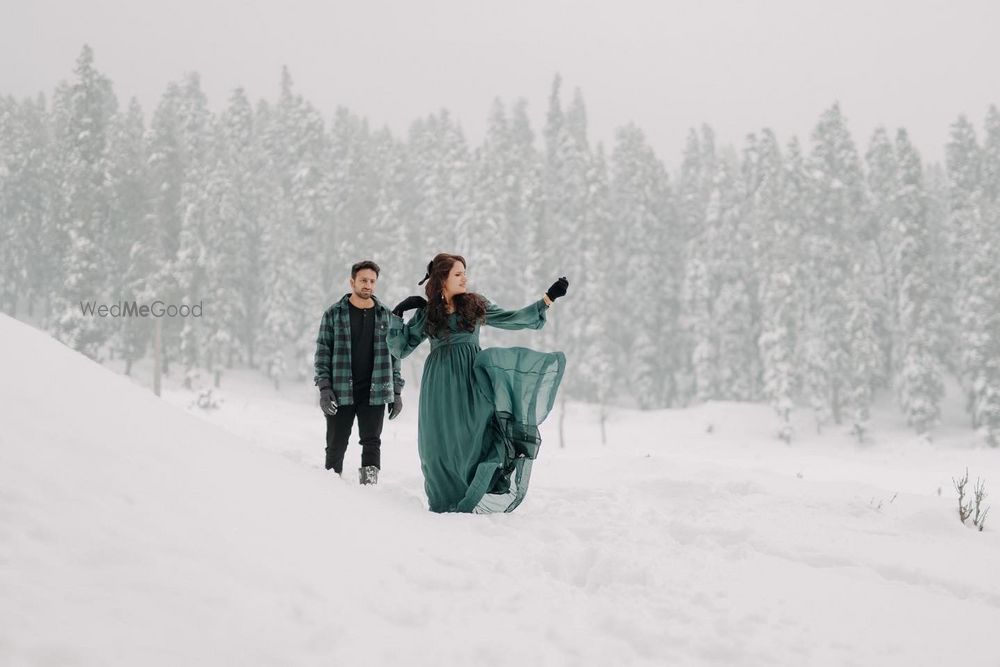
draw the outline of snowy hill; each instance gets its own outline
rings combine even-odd
[[[1000,508],[981,534],[957,522],[951,478],[968,468],[1000,499],[1000,452],[972,446],[957,432],[932,447],[904,433],[862,448],[837,435],[783,446],[771,437],[767,409],[757,406],[714,404],[681,411],[615,413],[605,447],[586,405],[572,405],[565,421],[570,448],[557,448],[555,418],[543,426],[543,448],[526,502],[516,514],[499,516],[433,515],[425,509],[415,448],[415,392],[399,421],[386,424],[381,483],[372,489],[322,471],[322,424],[311,388],[299,387],[277,395],[247,375],[226,390],[223,407],[202,417],[188,394],[174,388],[162,399],[23,324],[0,316],[0,665],[747,665],[1000,664],[1000,530]]]

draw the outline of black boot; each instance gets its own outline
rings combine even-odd
[[[376,484],[379,470],[376,466],[369,465],[359,468],[359,481],[361,485]]]

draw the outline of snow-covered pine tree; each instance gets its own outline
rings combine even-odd
[[[11,97],[0,98],[0,311],[16,316],[21,314],[19,307],[23,304],[28,318],[33,318],[39,298],[56,290],[55,279],[61,278],[60,257],[55,250],[59,248],[52,201],[55,194],[52,177],[52,158],[55,153],[52,147],[50,121],[44,96],[40,96],[34,100],[26,99],[20,102]]]
[[[703,383],[699,386],[693,360],[697,358],[704,364],[708,350],[703,343],[699,349],[698,337],[693,335],[705,313],[697,309],[704,305],[698,291],[706,287],[703,245],[707,213],[714,183],[716,158],[714,131],[706,124],[699,132],[692,128],[687,137],[674,198],[679,237],[678,248],[683,258],[678,267],[682,273],[680,327],[673,345],[679,359],[675,381],[678,405],[685,405],[694,400],[707,400],[705,392],[711,393]],[[704,381],[708,376],[703,372],[700,378]]]
[[[297,269],[296,286],[298,298],[294,321],[293,357],[295,377],[300,381],[312,377],[315,348],[315,323],[317,314],[322,312],[326,304],[326,290],[317,280],[323,260],[317,251],[320,236],[330,216],[329,180],[326,170],[328,149],[322,117],[314,107],[298,97],[297,131],[292,146],[300,156],[300,166],[292,183],[293,213],[296,224],[297,242],[294,247],[293,260]],[[373,193],[377,190],[377,174],[369,174],[366,191]],[[375,200],[373,194],[369,201],[369,223]],[[376,249],[367,254],[376,255]]]
[[[811,184],[805,156],[798,138],[793,136],[786,145],[784,156],[783,183],[783,208],[792,224],[792,233],[795,237],[798,245],[795,255],[796,260],[792,280],[795,287],[795,319],[801,329],[807,309],[808,264],[805,260],[805,237],[809,227],[809,221],[812,215],[810,205]],[[801,389],[801,363],[796,363],[800,370],[796,385]],[[802,347],[800,339],[796,344],[796,350],[801,353]]]
[[[122,296],[125,290],[124,282],[137,224],[148,215],[148,188],[145,167],[146,162],[145,127],[143,112],[136,98],[131,98],[127,111],[115,115],[112,119],[108,147],[108,171],[110,194],[109,204],[110,214],[105,236],[102,242],[108,256],[111,293],[117,297]]]
[[[988,443],[993,446],[1000,446],[1000,112],[992,105],[987,112],[982,155],[982,200],[973,261],[974,272],[970,291],[975,300],[972,306],[980,311],[975,319],[976,346],[984,363],[974,390],[976,394],[974,408],[976,420]]]
[[[468,247],[468,219],[471,214],[470,165],[469,149],[461,129],[455,124],[446,110],[415,122],[411,127],[408,147],[412,162],[414,204],[410,224],[414,228],[411,240],[413,254],[422,259],[420,268],[425,268],[427,262],[440,252],[465,253]],[[476,290],[475,258],[465,257],[469,263],[470,283]]]
[[[826,402],[835,423],[842,423],[842,409],[850,402],[854,415],[863,415],[865,407],[860,403],[871,398],[869,385],[875,380],[864,373],[877,371],[868,357],[875,337],[873,317],[862,286],[870,271],[859,227],[863,219],[864,191],[860,161],[839,106],[836,104],[823,114],[813,133],[809,169],[812,179],[812,217],[808,246],[811,285],[808,335],[820,338],[806,342],[812,353],[811,373],[823,367],[828,378],[820,383],[815,377],[809,384],[812,389],[827,392],[826,396],[813,396],[814,404]]]
[[[15,213],[20,204],[13,175],[23,159],[20,155],[18,144],[20,131],[16,100],[10,97],[0,97],[0,312],[4,312],[16,317],[19,292],[23,291],[23,268],[19,265],[18,258],[24,256],[24,239],[27,230],[23,229],[23,219]]]
[[[571,102],[565,114],[565,130],[569,139],[560,145],[564,151],[562,161],[564,194],[562,215],[558,219],[563,226],[555,230],[561,240],[553,245],[552,264],[548,267],[550,272],[541,274],[542,280],[536,289],[545,289],[555,276],[552,271],[559,275],[575,275],[581,280],[588,269],[584,245],[587,234],[587,202],[592,185],[591,181],[593,160],[588,133],[588,124],[586,107],[581,90],[576,88]],[[562,305],[565,310],[567,320],[574,317],[578,301]],[[565,337],[568,332],[560,330],[560,335]]]
[[[398,163],[398,181],[395,186],[395,196],[399,201],[399,205],[404,221],[396,232],[394,243],[397,251],[397,264],[392,268],[394,275],[398,276],[398,291],[394,291],[393,305],[406,296],[417,294],[423,295],[423,286],[416,285],[424,274],[427,264],[437,250],[437,246],[427,243],[428,237],[436,230],[421,227],[417,222],[415,212],[424,199],[425,193],[420,188],[421,176],[417,170],[423,159],[417,152],[419,148],[414,142],[416,134],[416,128],[411,126],[407,140],[397,140],[395,158]],[[415,352],[414,361],[421,359],[424,352],[420,348]]]
[[[671,340],[679,327],[679,287],[682,268],[669,246],[676,243],[670,205],[669,185],[665,168],[649,145],[643,132],[636,126],[629,124],[617,130],[611,166],[611,209],[617,223],[619,243],[622,250],[613,279],[619,287],[624,279],[632,297],[623,315],[628,318],[628,326],[617,326],[614,335],[625,338],[622,342],[629,355],[624,369],[630,374],[627,385],[634,402],[644,409],[669,405],[676,394],[673,364],[676,358],[663,353],[662,340]]]
[[[789,443],[793,434],[791,420],[796,382],[796,354],[799,308],[796,285],[798,274],[801,213],[794,198],[785,189],[785,168],[777,140],[771,129],[764,129],[758,144],[758,161],[759,183],[753,200],[756,220],[754,246],[758,258],[762,323],[759,344],[763,374],[763,392],[779,419],[778,437]]]
[[[260,308],[259,299],[263,291],[263,245],[264,209],[260,202],[269,195],[271,185],[262,178],[264,162],[252,107],[243,89],[238,87],[231,95],[226,109],[215,121],[214,134],[218,143],[207,179],[209,215],[206,231],[207,253],[204,298],[210,307],[204,318],[205,367],[212,373],[215,386],[220,386],[223,370],[232,366],[238,358],[251,363],[259,331]]]
[[[108,255],[109,266],[110,292],[116,302],[146,301],[147,282],[156,269],[149,261],[148,245],[151,241],[149,184],[146,165],[148,152],[145,142],[145,122],[142,110],[136,99],[132,97],[127,111],[114,116],[109,144],[109,162],[108,169],[110,204],[107,236],[103,243]],[[146,318],[123,317],[114,322],[114,343],[118,353],[125,361],[125,372],[130,375],[132,363],[143,356],[152,330]]]
[[[826,360],[822,353],[822,338],[817,330],[817,318],[810,310],[810,297],[814,282],[812,253],[816,251],[809,235],[815,216],[813,209],[813,185],[807,161],[798,138],[793,137],[785,147],[782,187],[783,197],[780,209],[789,221],[789,234],[796,238],[795,264],[789,268],[793,293],[791,298],[793,314],[789,318],[795,322],[794,375],[793,395],[806,397],[813,412],[818,433],[829,420],[829,404],[826,398],[829,394]]]
[[[314,109],[292,90],[292,78],[285,67],[282,72],[281,93],[267,126],[262,130],[272,178],[280,187],[273,218],[269,220],[265,233],[263,250],[265,283],[261,362],[265,371],[277,387],[286,371],[293,371],[298,378],[306,378],[313,359],[317,316],[325,306],[324,289],[319,280],[322,265],[317,243],[327,215],[329,194],[324,185],[325,140],[322,119]]]
[[[863,236],[873,243],[872,256],[876,263],[875,284],[869,286],[869,291],[878,293],[877,303],[884,304],[879,313],[879,320],[882,329],[879,336],[885,367],[881,374],[886,378],[892,378],[901,360],[901,333],[896,308],[900,278],[896,252],[900,241],[898,228],[894,223],[897,210],[895,199],[899,194],[899,178],[897,161],[892,143],[885,128],[879,126],[874,132],[865,156],[867,165],[866,182],[867,186],[866,213]]]
[[[682,293],[682,301],[684,305],[686,337],[690,344],[693,399],[699,402],[711,401],[716,394],[717,382],[716,375],[718,348],[715,332],[713,328],[712,307],[713,301],[711,276],[706,249],[707,244],[704,239],[698,239],[689,246],[692,252],[687,258]],[[710,202],[710,215],[715,202]]]
[[[565,170],[562,162],[568,150],[566,144],[571,140],[566,128],[566,121],[561,98],[562,76],[556,73],[551,86],[543,131],[541,198],[538,222],[534,227],[530,247],[531,255],[527,263],[525,279],[529,284],[543,283],[545,279],[545,267],[551,266],[552,247],[558,239],[556,230],[561,227],[559,221],[570,208],[570,204],[564,200],[569,194],[564,186]]]
[[[616,369],[625,368],[627,353],[620,336],[611,334],[620,328],[618,285],[622,275],[622,267],[625,259],[619,248],[618,228],[611,207],[609,173],[603,146],[599,144],[596,150],[588,179],[590,186],[586,208],[587,218],[584,228],[586,235],[584,249],[588,270],[579,279],[575,289],[584,296],[585,308],[580,323],[579,373],[577,377],[579,394],[584,400],[597,402],[601,428],[602,444],[607,442],[606,422],[612,402],[626,387],[626,380]]]
[[[851,277],[849,297],[847,304],[847,320],[846,331],[849,350],[847,373],[845,385],[847,392],[844,403],[849,406],[852,425],[851,432],[859,442],[863,442],[869,431],[870,408],[875,388],[875,380],[881,372],[883,361],[876,329],[875,309],[866,292],[872,281],[862,271],[862,263],[856,263]]]
[[[968,311],[963,319],[965,342],[964,364],[971,381],[971,406],[974,423],[991,446],[1000,446],[1000,343],[997,336],[1000,331],[1000,252],[996,235],[997,220],[993,207],[985,206],[974,214],[976,246],[969,260],[971,265],[967,297],[964,304]]]
[[[762,154],[761,139],[751,132],[746,138],[741,160],[742,176],[739,192],[740,197],[738,227],[745,244],[739,251],[740,263],[743,268],[743,281],[748,300],[749,318],[749,329],[743,332],[741,345],[746,359],[746,370],[748,390],[746,400],[759,401],[763,399],[763,370],[759,343],[763,325],[763,313],[761,299],[763,271],[761,265],[762,254],[755,241],[759,224],[756,207],[756,198],[763,179],[761,166]]]
[[[709,199],[702,233],[690,241],[683,289],[686,318],[686,333],[691,345],[697,400],[749,400],[756,390],[760,363],[757,358],[752,297],[750,284],[753,260],[750,225],[739,163],[735,153],[730,151],[713,160],[716,171]]]
[[[580,274],[580,229],[584,221],[584,209],[588,188],[586,180],[589,168],[590,154],[585,106],[580,91],[576,90],[569,108],[563,112],[560,94],[561,78],[557,75],[553,82],[544,132],[545,141],[543,183],[543,196],[544,206],[532,248],[533,254],[525,279],[537,292],[547,288],[555,278],[566,274],[571,280]],[[562,315],[543,331],[544,344],[564,348],[571,357],[574,353],[572,329],[566,325],[573,317],[577,305],[568,301],[559,305]]]
[[[509,127],[511,162],[508,173],[509,177],[508,216],[510,237],[505,240],[504,271],[518,277],[519,284],[511,285],[515,290],[510,295],[513,304],[527,304],[538,295],[538,289],[546,289],[545,278],[538,274],[543,267],[530,264],[537,251],[531,245],[540,221],[543,202],[543,163],[542,156],[534,144],[534,135],[527,112],[527,102],[520,98],[513,106]]]
[[[938,319],[941,327],[933,353],[941,364],[943,373],[957,377],[961,374],[958,364],[959,334],[955,300],[959,292],[957,278],[951,269],[951,248],[948,229],[949,215],[949,185],[945,164],[933,163],[924,166],[924,180],[929,252],[928,258],[933,301],[940,310]]]
[[[888,307],[879,291],[870,287],[882,283],[874,245],[870,238],[859,238],[855,257],[852,267],[852,280],[848,294],[847,338],[849,343],[849,369],[847,378],[848,400],[852,416],[852,431],[859,443],[863,441],[869,430],[870,409],[877,388],[889,385],[884,372],[889,365],[883,356],[888,346],[882,341],[887,334],[885,313]]]
[[[349,266],[363,259],[376,259],[367,255],[371,246],[363,247],[377,201],[378,176],[374,158],[371,133],[366,120],[352,113],[344,107],[339,107],[335,113],[329,134],[329,149],[326,190],[329,200],[326,205],[330,213],[321,230],[320,241],[324,249],[322,253],[322,279],[325,301],[331,301],[343,295],[348,290]]]
[[[442,112],[439,128],[441,130],[440,143],[442,149],[441,160],[437,166],[442,172],[441,179],[448,184],[447,212],[445,218],[449,223],[446,228],[445,247],[454,247],[459,254],[469,255],[472,248],[472,242],[470,226],[472,207],[470,182],[471,174],[471,159],[467,141],[459,123],[451,118],[447,112]],[[476,261],[467,257],[470,262]]]
[[[213,202],[219,195],[218,183],[214,181],[217,145],[214,139],[214,121],[197,73],[188,73],[181,87],[177,111],[181,134],[181,150],[185,160],[185,167],[180,196],[181,226],[178,252],[171,268],[179,289],[177,305],[200,303],[209,289],[207,273],[210,253],[218,251],[209,244]],[[184,369],[184,385],[191,389],[206,358],[206,331],[201,318],[179,317],[179,350]],[[214,304],[209,303],[210,317]]]
[[[959,324],[959,345],[958,364],[961,382],[967,398],[967,409],[976,428],[980,426],[977,410],[977,385],[981,384],[980,373],[985,366],[986,358],[982,343],[983,311],[981,297],[976,294],[976,277],[979,269],[973,259],[981,255],[977,246],[982,225],[982,184],[981,180],[982,154],[972,123],[964,116],[960,116],[951,127],[950,138],[946,148],[946,164],[949,187],[949,212],[947,226],[952,259],[951,272],[956,278],[958,292],[955,299],[955,310]]]
[[[561,172],[557,177],[548,179],[547,183],[562,188],[553,200],[560,202],[560,209],[550,211],[553,215],[544,224],[552,225],[553,243],[546,250],[546,261],[536,267],[538,282],[534,284],[536,298],[557,278],[564,275],[581,284],[587,281],[590,269],[586,260],[591,257],[584,246],[593,235],[587,227],[590,222],[587,207],[593,173],[591,167],[592,159],[588,133],[586,108],[581,91],[575,88],[572,101],[565,112],[563,130],[565,136],[559,144],[560,154],[558,164]],[[551,319],[550,344],[564,351],[570,359],[579,359],[586,346],[582,328],[570,324],[582,321],[587,315],[587,300],[570,298],[557,303],[558,316]],[[560,431],[560,442],[564,443],[563,433],[566,400],[574,395],[572,391],[561,392]],[[577,384],[581,365],[570,363],[567,369],[567,388]]]
[[[755,329],[754,302],[755,298],[752,271],[753,256],[752,251],[751,226],[746,203],[747,193],[740,175],[740,166],[736,153],[729,152],[718,162],[719,176],[717,180],[722,204],[714,246],[711,251],[716,289],[713,311],[714,327],[717,333],[718,353],[716,375],[718,379],[717,399],[742,401],[751,400],[757,392],[759,369]]]
[[[177,82],[170,82],[157,106],[150,125],[147,143],[149,154],[147,165],[152,199],[152,227],[156,234],[156,243],[148,249],[157,273],[149,278],[150,297],[169,303],[179,303],[183,291],[175,271],[181,242],[182,212],[182,193],[186,178],[189,159],[185,147],[185,128],[182,121],[182,88]],[[180,337],[182,322],[179,318],[160,318],[162,371],[168,375],[172,364],[180,355]]]
[[[62,116],[56,138],[61,197],[58,206],[58,224],[64,243],[62,285],[54,299],[52,332],[55,337],[89,357],[98,359],[111,328],[103,317],[83,313],[83,302],[108,303],[108,261],[101,243],[106,237],[108,213],[107,170],[108,165],[107,148],[109,126],[118,106],[110,80],[95,68],[93,50],[85,45],[76,63],[73,83],[61,89],[57,106]]]
[[[370,246],[361,253],[364,257],[373,259],[382,268],[377,287],[377,296],[391,307],[401,299],[411,294],[416,282],[412,277],[419,267],[419,262],[411,271],[407,271],[409,254],[404,235],[409,222],[408,209],[406,205],[408,176],[405,146],[393,137],[387,128],[373,134],[371,144],[375,153],[376,198],[369,225]],[[348,277],[347,267],[342,267],[341,281]]]
[[[1000,110],[994,105],[990,105],[986,115],[984,125],[984,140],[982,152],[982,192],[990,204],[1000,201]]]
[[[576,89],[568,109],[563,111],[560,97],[561,79],[557,74],[553,82],[544,132],[545,145],[542,178],[542,209],[529,250],[530,256],[521,272],[530,300],[539,298],[542,292],[559,276],[568,276],[572,286],[587,281],[586,254],[583,247],[587,234],[587,204],[591,186],[587,180],[593,176],[591,169],[592,159],[588,135],[586,107],[580,90]],[[559,314],[543,332],[543,345],[560,348],[571,358],[578,358],[586,346],[581,328],[568,325],[572,322],[581,322],[588,305],[577,299],[568,299],[558,304]],[[579,383],[580,365],[570,364],[567,370],[567,387]],[[567,411],[561,410],[559,423],[560,443],[564,444],[562,423]],[[572,392],[562,392],[561,399],[563,405]]]
[[[292,98],[290,78],[283,69],[281,93],[277,104],[261,109],[257,116],[262,148],[266,155],[267,179],[274,184],[268,203],[268,211],[262,227],[262,256],[264,290],[261,296],[261,315],[257,364],[277,389],[288,368],[288,343],[295,335],[293,322],[295,305],[294,282],[293,276],[296,270],[292,262],[295,229],[290,198],[291,182],[294,165],[290,164],[286,149],[288,139],[285,126]]]
[[[492,109],[484,142],[476,157],[476,175],[471,186],[475,201],[472,240],[477,266],[477,282],[491,299],[508,308],[520,307],[537,297],[545,287],[534,283],[548,279],[553,269],[534,266],[541,256],[532,241],[538,222],[542,162],[533,144],[534,135],[527,116],[525,100],[517,100],[509,117],[499,98]]]
[[[905,130],[900,129],[896,134],[895,153],[900,172],[894,202],[894,220],[899,240],[894,263],[899,276],[897,311],[901,344],[897,386],[901,405],[909,423],[920,434],[927,434],[938,420],[943,389],[941,366],[935,354],[940,333],[940,305],[935,302],[932,278],[929,231],[921,161]]]
[[[510,293],[515,291],[517,272],[501,272],[501,265],[504,259],[504,243],[511,237],[509,214],[512,209],[508,198],[514,196],[509,187],[510,171],[514,168],[512,145],[506,112],[503,104],[498,97],[491,108],[483,145],[474,151],[471,168],[474,175],[470,183],[473,208],[469,224],[471,254],[475,262],[480,289],[488,294],[492,299],[506,307],[516,307]]]
[[[719,249],[725,241],[721,238],[724,226],[723,222],[727,201],[725,193],[732,183],[727,183],[727,174],[731,176],[732,172],[725,169],[725,160],[719,160],[699,233],[690,240],[682,290],[685,316],[685,331],[690,347],[695,399],[702,402],[718,398],[720,394],[719,361],[719,332],[716,326],[715,302],[718,294],[718,277]]]

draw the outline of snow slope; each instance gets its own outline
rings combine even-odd
[[[971,434],[954,427],[932,447],[903,432],[862,448],[838,434],[784,445],[771,439],[768,411],[760,406],[712,404],[689,410],[615,413],[605,447],[587,405],[569,405],[566,450],[556,446],[557,415],[543,427],[544,445],[527,499],[517,513],[499,516],[437,515],[426,512],[415,448],[415,392],[400,419],[386,424],[382,478],[378,487],[360,487],[350,475],[341,480],[322,470],[322,425],[312,388],[296,386],[277,393],[252,375],[230,374],[222,408],[207,413],[189,406],[193,394],[173,388],[162,399],[23,324],[0,317],[0,665],[419,665],[804,665],[1000,665],[1000,612],[1000,508],[981,534],[958,523],[950,479],[966,467],[1000,489],[1000,452],[970,445]],[[347,467],[357,466],[358,447],[352,443]]]

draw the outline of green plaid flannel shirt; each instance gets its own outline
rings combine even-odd
[[[351,335],[349,305],[350,293],[324,311],[319,329],[315,358],[315,373],[314,382],[318,385],[322,379],[329,380],[337,401],[341,405],[354,405],[351,350]],[[390,354],[386,340],[391,314],[387,307],[373,297],[376,304],[375,320],[374,365],[371,388],[370,405],[390,404],[394,402],[394,394],[401,392],[404,382],[400,373],[400,360]]]

